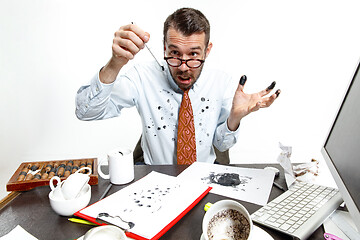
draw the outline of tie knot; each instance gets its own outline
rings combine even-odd
[[[182,89],[184,93],[184,94],[188,94],[189,90],[190,89],[184,89],[186,90]]]

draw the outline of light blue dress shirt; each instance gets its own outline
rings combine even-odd
[[[178,115],[183,91],[177,86],[170,73],[167,64],[163,62],[166,71],[162,71],[155,61],[147,63],[135,65],[124,74],[120,72],[115,82],[108,84],[100,82],[98,72],[88,84],[81,87],[78,91],[76,98],[76,116],[82,120],[94,120],[105,119],[119,116],[123,108],[135,106],[140,114],[142,123],[142,138],[141,145],[144,152],[144,160],[146,164],[176,164],[176,151]],[[220,151],[225,151],[236,143],[239,130],[233,131],[229,130],[226,123],[237,84],[230,76],[221,71],[208,68],[205,63],[201,75],[190,90],[189,95],[193,109],[197,150],[197,161],[213,163],[216,158],[213,145]]]

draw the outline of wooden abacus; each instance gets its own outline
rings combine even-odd
[[[83,167],[88,167],[92,169],[90,176],[89,185],[98,185],[97,158],[88,158],[86,159],[60,160],[49,161],[27,162],[23,162],[15,172],[8,182],[6,187],[8,191],[23,191],[30,190],[36,187],[49,185],[50,179],[54,176],[59,176],[61,180],[65,180],[69,175],[75,173],[79,169]],[[84,170],[80,172],[86,173]]]

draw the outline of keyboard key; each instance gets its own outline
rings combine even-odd
[[[286,231],[287,230],[291,227],[291,226],[292,225],[285,223],[281,225],[280,228],[281,229]]]

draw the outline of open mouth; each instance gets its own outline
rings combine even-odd
[[[178,76],[178,80],[183,83],[187,83],[191,82],[191,77]]]

